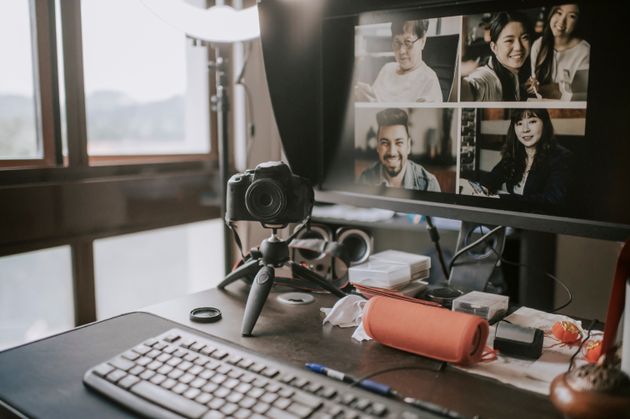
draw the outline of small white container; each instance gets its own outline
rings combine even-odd
[[[408,265],[383,261],[378,259],[374,260],[371,257],[368,262],[358,265],[349,267],[349,282],[365,286],[392,289],[400,288],[409,283],[411,279]]]

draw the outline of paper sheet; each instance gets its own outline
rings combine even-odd
[[[550,383],[558,375],[567,371],[571,356],[578,350],[578,345],[571,345],[561,344],[546,333],[543,345],[543,355],[536,361],[523,360],[499,355],[496,360],[488,362],[482,362],[469,367],[454,366],[460,369],[471,373],[493,378],[516,387],[545,395],[549,395]],[[525,307],[522,307],[505,319],[512,323],[521,326],[538,328],[548,333],[555,322],[563,320],[569,321],[577,325],[585,338],[587,332],[582,329],[581,322],[562,315],[553,314]],[[495,326],[491,326],[487,344],[489,348],[493,346]],[[576,357],[576,367],[586,362],[581,354]]]

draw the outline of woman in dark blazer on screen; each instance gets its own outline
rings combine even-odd
[[[552,123],[548,111],[544,109],[514,109],[511,114],[511,121],[505,145],[502,151],[502,159],[490,172],[481,178],[481,183],[487,190],[489,194],[498,194],[502,198],[546,206],[559,206],[566,203],[571,177],[571,164],[572,156],[570,151],[557,144]]]

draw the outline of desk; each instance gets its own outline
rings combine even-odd
[[[449,368],[439,373],[429,370],[437,366],[437,362],[382,346],[375,342],[358,343],[350,339],[353,330],[321,325],[320,307],[331,307],[337,299],[329,294],[315,294],[315,303],[300,306],[283,304],[276,300],[277,293],[272,292],[254,329],[254,337],[246,338],[239,335],[247,289],[239,283],[230,285],[226,291],[212,289],[148,307],[144,311],[163,317],[151,323],[149,328],[144,328],[139,320],[135,330],[115,330],[120,318],[86,326],[61,335],[0,353],[0,400],[13,400],[18,396],[12,381],[19,381],[22,389],[32,380],[51,380],[54,369],[34,370],[37,365],[18,370],[20,377],[16,377],[15,363],[7,364],[11,357],[22,354],[22,362],[29,357],[39,359],[55,339],[66,339],[57,349],[67,349],[65,353],[56,355],[54,359],[71,362],[83,370],[115,354],[86,354],[80,351],[82,341],[89,339],[107,339],[107,336],[94,336],[94,328],[107,326],[106,333],[116,333],[120,352],[147,337],[155,335],[171,327],[171,321],[220,337],[269,356],[279,358],[300,367],[306,362],[317,362],[357,376],[394,366],[420,366],[428,369],[398,370],[378,376],[376,380],[391,385],[404,394],[446,406],[468,416],[479,415],[484,418],[560,418],[547,398]],[[50,394],[32,394],[33,399],[37,398],[40,409],[50,402],[50,409],[46,411],[48,417],[74,417],[73,412],[99,411],[94,417],[127,417],[128,413],[85,389],[73,378],[73,392],[51,387]],[[187,315],[192,308],[211,305],[220,308],[224,318],[217,323],[199,324],[190,322]],[[28,404],[20,407],[29,414]],[[22,393],[22,400],[27,399]]]

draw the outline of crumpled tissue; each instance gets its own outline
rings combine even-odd
[[[367,300],[356,295],[349,295],[339,300],[332,308],[319,308],[326,316],[323,321],[323,324],[330,323],[335,326],[345,328],[358,326],[352,336],[352,338],[360,342],[362,341],[371,340],[363,328],[362,319],[363,311]]]

